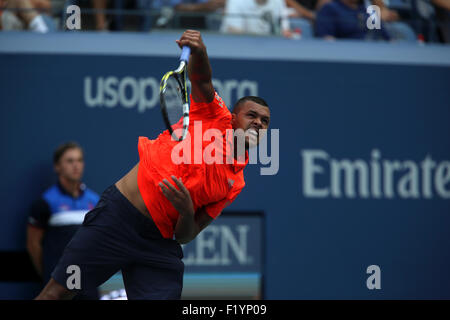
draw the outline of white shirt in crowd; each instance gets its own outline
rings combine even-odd
[[[279,34],[283,31],[289,30],[288,11],[284,0],[227,0],[225,8],[225,14],[221,29],[224,33],[247,33],[264,35],[275,34]]]

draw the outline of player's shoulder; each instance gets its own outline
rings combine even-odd
[[[190,94],[190,101],[191,105],[207,105],[216,104],[223,108],[226,108],[226,105],[224,101],[218,93],[217,91],[214,91],[214,97],[210,102],[200,101],[195,101],[193,98],[192,94]]]
[[[230,115],[231,117],[231,113],[227,106],[220,95],[219,95],[216,90],[214,93],[214,98],[212,102],[211,103],[215,105],[220,111],[223,115]]]
[[[220,95],[215,90],[214,98],[209,102],[197,102],[193,99],[191,94],[191,102],[190,115],[195,119],[199,118],[204,119],[216,119],[220,118],[221,119],[231,117],[231,113],[227,107],[226,104]]]
[[[216,90],[215,93],[214,100],[213,102],[219,105],[219,107],[223,108],[228,109],[225,103],[222,98],[217,92]]]

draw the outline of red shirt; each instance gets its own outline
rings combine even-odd
[[[207,214],[215,219],[227,205],[234,201],[245,185],[243,169],[248,162],[248,153],[245,151],[245,158],[238,162],[233,157],[225,158],[232,153],[226,148],[232,144],[232,132],[226,132],[231,130],[231,114],[220,97],[216,92],[215,97],[211,103],[196,103],[191,96],[189,134],[182,142],[173,141],[170,134],[167,130],[160,134],[156,140],[150,140],[145,137],[139,137],[138,148],[140,159],[138,174],[138,187],[148,210],[156,225],[164,238],[172,238],[179,214],[163,194],[158,184],[165,178],[175,185],[170,176],[181,177],[183,183],[189,191],[192,199],[195,211],[204,206]],[[206,154],[213,156],[215,160],[223,159],[223,161],[210,161],[211,157],[201,157]]]

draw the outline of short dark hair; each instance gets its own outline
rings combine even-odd
[[[69,142],[67,142],[60,145],[55,149],[53,156],[53,163],[56,164],[57,164],[66,151],[72,149],[78,149],[82,151],[83,154],[83,150],[82,148],[77,142],[71,141]]]
[[[267,107],[269,107],[266,101],[263,99],[259,97],[255,96],[247,96],[240,98],[235,104],[232,112],[236,114],[239,113],[240,106],[244,104],[243,103],[248,101],[252,101],[260,105]]]

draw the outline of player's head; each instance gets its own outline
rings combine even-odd
[[[54,169],[58,175],[59,179],[63,179],[67,180],[71,182],[79,182],[82,178],[84,167],[84,162],[83,151],[80,145],[75,142],[67,142],[57,147],[54,153],[53,157]]]
[[[261,134],[259,130],[264,129],[268,129],[270,122],[270,111],[267,102],[260,97],[252,96],[247,96],[238,100],[234,106],[232,113],[232,126],[234,130],[241,129],[245,131],[245,143],[246,149],[258,145],[263,135]]]

